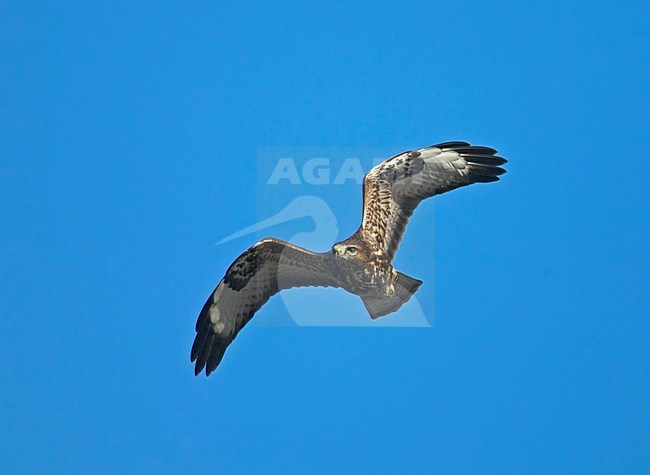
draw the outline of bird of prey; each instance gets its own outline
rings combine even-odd
[[[282,290],[297,287],[319,286],[341,288],[361,298],[371,318],[375,319],[397,311],[418,289],[423,282],[395,270],[392,263],[410,217],[421,201],[427,198],[475,183],[495,182],[506,171],[499,167],[507,162],[493,148],[471,145],[466,142],[455,141],[442,143],[393,156],[373,168],[363,178],[363,213],[360,227],[351,237],[334,244],[330,252],[316,253],[275,238],[265,238],[253,245],[233,262],[201,310],[195,328],[197,334],[191,352],[191,362],[196,361],[195,374],[200,374],[204,368],[208,376],[214,371],[221,361],[228,346],[259,309],[275,294]]]

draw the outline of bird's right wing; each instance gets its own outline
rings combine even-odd
[[[270,297],[281,290],[295,287],[318,286],[330,287],[338,285],[325,266],[325,254],[315,253],[274,238],[265,238],[247,250],[234,261],[217,287],[208,299],[200,313],[196,325],[197,334],[191,352],[191,362],[196,361],[195,374],[197,375],[206,367],[206,376],[214,371],[222,359],[227,347],[258,310],[268,301]]]
[[[364,177],[364,194],[362,223],[360,229],[367,239],[375,242],[385,253],[389,260],[393,259],[406,228],[409,219],[420,202],[427,198],[478,182],[491,182],[499,180],[498,176],[506,172],[500,166],[507,162],[504,158],[496,156],[496,150],[488,147],[473,146],[466,142],[446,142],[421,149],[402,153],[390,158],[371,169]]]

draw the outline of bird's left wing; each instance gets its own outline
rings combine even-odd
[[[338,285],[328,271],[324,261],[325,254],[315,253],[274,238],[265,238],[247,250],[232,263],[222,280],[208,299],[200,313],[196,325],[197,334],[191,352],[191,362],[196,361],[195,372],[197,376],[205,367],[207,376],[218,366],[227,347],[258,310],[268,301],[270,297],[281,290],[294,287],[321,286],[329,287]]]
[[[386,254],[389,260],[393,259],[403,235],[408,221],[415,209],[422,200],[457,188],[480,182],[491,182],[499,180],[498,176],[506,172],[499,166],[506,163],[506,159],[496,156],[496,150],[488,147],[473,146],[466,142],[446,142],[421,149],[402,153],[390,158],[371,169],[364,177],[364,191],[363,214],[360,231],[370,240],[374,241]]]

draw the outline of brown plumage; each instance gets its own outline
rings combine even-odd
[[[258,310],[276,293],[284,289],[309,286],[338,287],[360,296],[372,319],[394,312],[410,299],[423,282],[396,271],[392,263],[409,219],[420,202],[425,199],[472,183],[499,181],[498,176],[506,172],[499,166],[506,163],[492,148],[473,146],[465,142],[446,142],[421,149],[402,153],[388,159],[370,170],[364,177],[363,190],[363,214],[361,226],[352,236],[334,245],[329,253],[315,253],[275,238],[266,238],[255,244],[235,260],[200,312],[196,326],[197,333],[191,352],[191,362],[196,361],[195,372],[197,376],[205,367],[207,376],[219,365],[227,347]]]

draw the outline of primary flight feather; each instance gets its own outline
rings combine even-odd
[[[361,225],[352,236],[334,245],[330,252],[316,253],[274,238],[263,239],[247,250],[234,261],[201,310],[196,325],[196,336],[191,352],[191,361],[196,363],[194,373],[198,375],[205,367],[206,375],[214,371],[221,361],[228,346],[259,309],[275,294],[284,289],[309,286],[338,287],[359,296],[373,319],[394,312],[410,299],[423,282],[394,270],[392,263],[409,219],[420,202],[425,199],[473,183],[499,181],[498,176],[506,172],[501,166],[508,161],[496,155],[496,150],[488,147],[473,146],[465,142],[447,142],[393,156],[373,168],[365,175],[363,185],[363,215]]]

